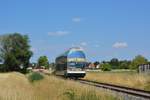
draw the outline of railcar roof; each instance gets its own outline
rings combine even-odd
[[[75,47],[71,48],[56,58],[63,56],[68,56],[68,54],[72,51],[83,51],[83,49],[79,47]]]

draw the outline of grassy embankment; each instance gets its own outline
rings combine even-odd
[[[123,71],[125,72],[87,72],[87,74],[85,78],[85,79],[92,80],[99,82],[101,82],[113,84],[124,86],[129,87],[140,89],[144,89],[145,90],[150,91],[150,74],[139,74],[135,72],[131,72],[127,71],[129,72]]]
[[[25,75],[19,73],[13,72],[14,73],[10,73],[0,74],[0,100],[116,100],[119,98],[115,98],[111,93],[107,91],[103,91],[97,90],[93,87],[83,85],[79,83],[68,80],[65,80],[57,78],[53,76],[46,76],[42,77],[39,75],[33,75],[32,77],[29,75],[25,76]],[[38,80],[39,81],[34,81],[34,80]],[[27,78],[30,77],[29,79]]]

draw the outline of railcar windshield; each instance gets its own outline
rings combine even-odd
[[[84,68],[86,64],[85,62],[70,62],[68,63],[69,67]]]

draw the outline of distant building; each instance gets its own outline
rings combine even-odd
[[[99,69],[100,67],[100,63],[88,63],[87,68],[88,69]]]
[[[100,69],[100,64],[98,64],[97,66],[96,64],[96,69]]]
[[[150,73],[150,64],[142,64],[141,65],[140,64],[138,68],[140,69],[138,69],[139,73]]]
[[[88,67],[90,69],[95,69],[95,65],[92,63],[90,63]]]

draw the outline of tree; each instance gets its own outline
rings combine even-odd
[[[47,57],[45,56],[40,56],[38,60],[38,65],[40,66],[44,66],[45,68],[49,68],[49,62]]]
[[[141,55],[139,55],[135,57],[132,61],[130,65],[130,69],[138,69],[138,65],[143,64],[147,64],[148,62],[148,60],[144,57]]]
[[[3,63],[3,71],[7,72],[8,71],[17,71],[25,73],[27,68],[29,64],[29,61],[32,55],[32,53],[30,49],[29,40],[28,36],[26,35],[22,35],[18,33],[12,33],[14,34],[9,34],[0,36],[0,58]]]
[[[2,63],[2,59],[0,59],[0,63]]]
[[[125,61],[120,61],[120,65],[119,68],[122,69],[129,69],[130,61],[124,60]]]
[[[111,71],[111,65],[108,63],[104,63],[99,66],[101,66],[101,70],[104,71]]]
[[[111,58],[110,65],[111,65],[113,69],[118,69],[119,65],[119,60],[117,58],[113,58],[112,60]]]

